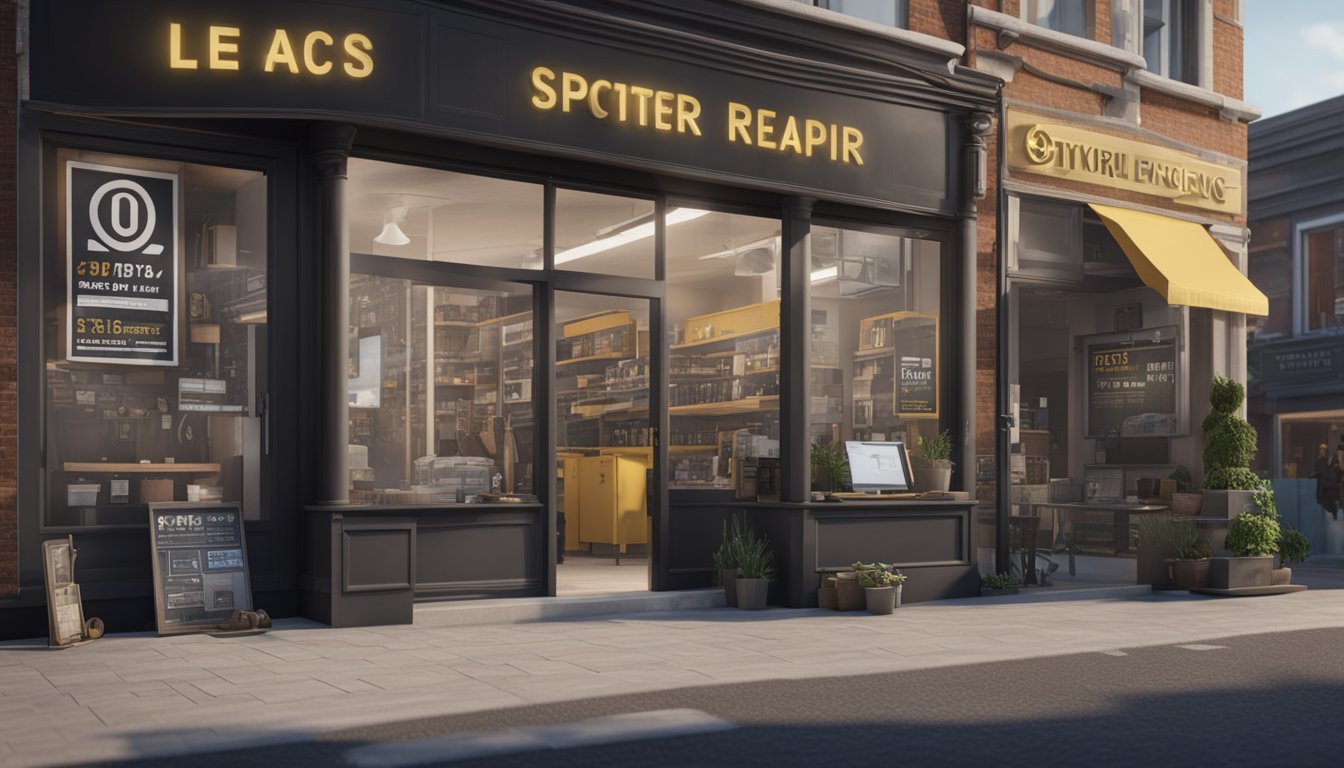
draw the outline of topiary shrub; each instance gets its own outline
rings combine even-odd
[[[1254,428],[1236,414],[1244,399],[1244,389],[1240,383],[1220,375],[1214,377],[1210,397],[1211,411],[1204,420],[1202,425],[1205,436],[1203,456],[1206,488],[1217,490],[1254,490],[1260,487],[1260,479],[1248,468],[1255,452],[1257,435]]]
[[[1274,555],[1278,550],[1280,543],[1280,526],[1274,517],[1258,514],[1242,514],[1232,519],[1228,527],[1225,546],[1234,555],[1240,557],[1258,557]]]
[[[1310,556],[1310,545],[1308,539],[1301,531],[1290,528],[1282,528],[1279,540],[1278,551],[1282,565],[1286,566],[1295,562],[1303,562]]]

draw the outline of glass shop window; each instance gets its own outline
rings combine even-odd
[[[939,434],[943,407],[940,397],[945,367],[941,355],[942,245],[923,233],[903,230],[875,230],[814,226],[812,233],[812,307],[810,424],[812,445],[842,447],[845,441],[903,441],[914,460],[918,437],[933,438]],[[813,480],[815,490],[838,490],[822,470]]]
[[[352,157],[348,163],[347,206],[351,252],[420,260],[523,269],[543,269],[543,186],[536,184]]]
[[[1303,233],[1303,304],[1306,315],[1304,319],[1304,328],[1309,331],[1326,330],[1337,330],[1344,326],[1344,226],[1328,227]]]
[[[1199,84],[1199,55],[1201,34],[1198,4],[1203,0],[1143,0],[1142,31],[1142,53],[1150,71],[1168,78],[1195,85]]]
[[[46,524],[53,527],[145,523],[148,503],[162,501],[237,501],[247,520],[267,517],[267,464],[263,459],[267,381],[267,178],[257,171],[58,148],[49,172],[56,220],[54,237],[45,242]]]

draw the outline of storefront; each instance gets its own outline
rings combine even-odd
[[[1236,222],[1245,212],[1245,167],[1240,161],[1180,151],[1137,139],[1104,120],[1068,119],[1056,114],[1009,108],[1005,121],[1004,215],[999,223],[1006,247],[1000,337],[1001,408],[1011,418],[1000,438],[1003,452],[999,528],[982,532],[982,543],[997,533],[999,553],[1010,552],[1014,569],[1027,584],[1136,584],[1135,532],[1139,515],[1170,510],[1170,499],[1158,499],[1162,480],[1202,487],[1202,420],[1207,413],[1210,382],[1216,374],[1245,380],[1245,317],[1266,315],[1269,303],[1244,275],[1246,230]]]
[[[815,601],[816,569],[861,560],[895,562],[914,571],[906,596],[918,599],[973,593],[978,587],[971,502],[894,500],[812,503],[810,444],[862,440],[913,442],[949,430],[958,452],[953,488],[968,488],[974,453],[974,223],[997,80],[952,67],[959,46],[918,36],[880,40],[747,3],[417,2],[344,3],[338,16],[318,2],[140,3],[132,19],[117,2],[46,3],[32,10],[31,93],[21,120],[21,581],[25,597],[42,589],[35,554],[44,538],[75,535],[85,595],[116,628],[140,628],[149,612],[147,502],[218,499],[242,504],[257,605],[339,624],[405,619],[412,600],[553,594],[564,551],[648,551],[651,590],[707,586],[724,519],[739,513],[770,538],[781,566],[774,601],[795,606]]]

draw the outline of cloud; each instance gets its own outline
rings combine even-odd
[[[1317,22],[1304,26],[1300,31],[1301,37],[1308,47],[1320,50],[1334,58],[1344,61],[1344,25],[1336,22]]]

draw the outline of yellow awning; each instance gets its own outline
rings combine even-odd
[[[1202,307],[1259,316],[1268,316],[1268,299],[1233,264],[1221,248],[1201,225],[1160,215],[1097,204],[1090,204],[1119,244],[1144,283],[1162,295],[1170,304]]]

